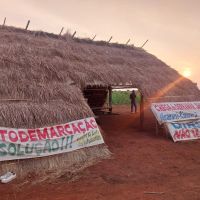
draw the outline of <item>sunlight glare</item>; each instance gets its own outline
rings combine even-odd
[[[183,74],[183,76],[187,78],[191,76],[191,70],[189,68],[185,68],[187,69],[184,69]]]

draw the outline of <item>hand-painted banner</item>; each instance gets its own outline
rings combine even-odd
[[[178,121],[180,121],[192,119],[200,119],[200,102],[167,102],[165,103],[152,103],[151,108],[152,111],[160,124],[167,122]]]
[[[73,151],[79,149],[96,145],[104,143],[102,136],[94,118],[92,117],[80,120],[79,120],[64,124],[49,127],[32,129],[26,129],[4,128],[0,127],[0,161],[9,160],[30,158],[47,156],[62,153]]]
[[[172,137],[174,142],[185,140],[190,140],[199,139],[200,137],[200,120],[194,120],[196,121],[180,122],[175,122],[167,123],[167,126],[170,133]]]

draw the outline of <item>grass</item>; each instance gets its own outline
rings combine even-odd
[[[126,105],[131,103],[130,98],[130,92],[128,91],[113,91],[112,94],[112,104],[115,105]],[[140,103],[140,95],[137,94],[136,101],[138,103]]]

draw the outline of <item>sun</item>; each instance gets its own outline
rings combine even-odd
[[[184,77],[189,78],[191,76],[191,72],[190,68],[185,68],[187,69],[184,69],[183,73],[182,73]]]

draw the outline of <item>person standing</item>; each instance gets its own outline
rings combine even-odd
[[[131,113],[133,113],[133,106],[135,110],[135,114],[137,111],[136,99],[136,95],[134,90],[133,90],[130,95],[131,103]]]

